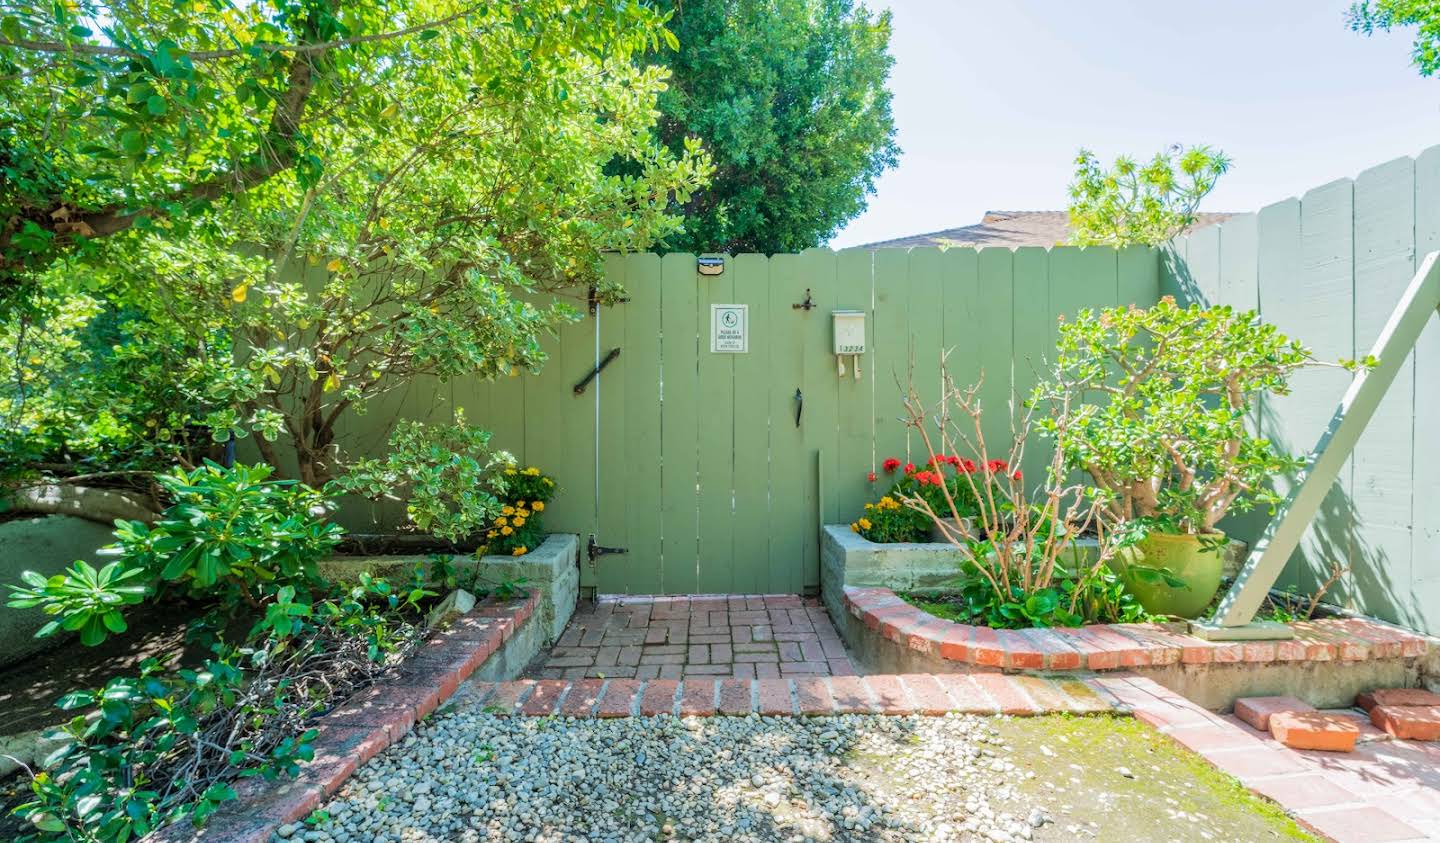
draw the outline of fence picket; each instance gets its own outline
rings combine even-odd
[[[750,271],[752,262],[726,258],[726,270],[721,276],[697,276],[698,376],[699,415],[697,421],[698,524],[697,589],[699,593],[723,593],[732,590],[734,549],[733,534],[733,493],[735,438],[734,364],[736,353],[711,353],[711,304],[735,304],[734,285],[737,275]]]
[[[656,255],[639,255],[628,258],[627,294],[630,300],[624,304],[625,340],[623,356],[611,366],[620,366],[625,380],[624,431],[625,453],[624,474],[602,474],[602,496],[618,494],[627,496],[625,557],[600,557],[598,578],[605,590],[626,593],[665,593],[661,536],[662,514],[661,434],[662,428],[661,355],[662,260]]]
[[[829,375],[836,380],[837,399],[835,473],[826,477],[826,484],[834,489],[842,519],[847,513],[856,511],[870,495],[870,488],[865,479],[873,464],[875,417],[883,409],[876,406],[877,375],[872,366],[875,359],[872,301],[872,250],[848,249],[837,253],[837,274],[835,288],[836,308],[866,311],[866,353],[861,356],[861,380],[853,378],[853,367],[847,362],[847,373],[841,377],[833,367]],[[833,366],[834,356],[826,355]],[[828,321],[829,313],[821,316]]]
[[[801,422],[795,423],[798,404],[794,395],[805,386],[805,356],[809,324],[826,318],[818,309],[805,310],[792,307],[804,300],[807,288],[813,290],[804,257],[797,255],[777,255],[769,259],[769,327],[773,336],[766,379],[770,426],[770,490],[768,522],[761,522],[769,534],[769,555],[764,585],[771,588],[780,583],[789,588],[804,587],[797,567],[817,558],[816,541],[809,528],[816,510],[813,462]],[[746,390],[746,395],[759,399],[758,391]],[[813,413],[813,405],[805,411]]]
[[[1410,356],[1390,387],[1353,451],[1350,493],[1357,523],[1364,523],[1364,534],[1357,539],[1350,580],[1359,597],[1369,603],[1391,600],[1392,585],[1382,575],[1391,567],[1406,571],[1411,566],[1414,415],[1414,355]],[[1403,158],[1369,169],[1355,178],[1353,288],[1365,292],[1354,296],[1354,348],[1370,349],[1414,274],[1417,263],[1415,252],[1415,168],[1413,159]]]
[[[729,590],[735,593],[759,593],[767,588],[772,534],[759,525],[769,526],[769,509],[773,500],[770,480],[771,402],[770,389],[765,388],[776,374],[772,371],[771,352],[777,345],[791,345],[788,337],[775,334],[771,322],[789,316],[770,307],[770,273],[773,262],[760,255],[747,254],[735,256],[732,302],[747,305],[749,324],[748,353],[734,355],[730,398],[734,415],[733,458],[733,562],[712,558],[706,549],[706,563],[731,570]],[[778,423],[783,424],[786,414],[781,410]]]

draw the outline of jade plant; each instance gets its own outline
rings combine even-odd
[[[1068,466],[1087,472],[1102,495],[1109,522],[1195,535],[1213,534],[1226,513],[1279,503],[1269,478],[1297,469],[1303,462],[1256,433],[1251,417],[1260,396],[1287,394],[1292,373],[1316,362],[1307,348],[1259,319],[1255,312],[1238,312],[1229,307],[1180,306],[1168,295],[1152,308],[1118,307],[1095,312],[1083,309],[1075,321],[1061,326],[1056,362],[1049,378],[1035,389],[1035,402],[1052,404],[1061,397],[1081,396],[1062,413],[1042,420],[1041,426],[1055,441]]]

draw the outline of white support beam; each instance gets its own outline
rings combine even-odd
[[[1277,580],[1385,394],[1431,318],[1440,308],[1440,251],[1427,254],[1369,354],[1378,361],[1373,368],[1357,372],[1327,427],[1315,446],[1302,473],[1253,549],[1208,627],[1231,628],[1249,625],[1264,599]],[[1432,384],[1425,388],[1440,388],[1440,384]]]

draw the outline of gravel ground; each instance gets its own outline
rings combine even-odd
[[[780,718],[745,717],[677,718],[671,716],[581,721],[497,716],[470,708],[437,716],[359,771],[323,809],[322,822],[280,830],[293,838],[327,841],[627,841],[891,841],[1032,840],[1050,818],[1042,809],[1016,802],[1015,779],[1024,776],[1004,754],[989,720],[971,716]]]
[[[643,717],[606,720],[501,717],[470,706],[435,714],[402,742],[365,765],[310,822],[280,829],[292,841],[532,841],[539,843],[622,841],[900,841],[1004,843],[1111,840],[1244,841],[1308,839],[1283,816],[1129,721],[1100,718],[883,717],[858,715],[822,718],[714,717],[710,718]],[[1146,772],[1108,775],[1108,765],[1123,760]],[[1180,779],[1175,793],[1152,792],[1157,781]]]

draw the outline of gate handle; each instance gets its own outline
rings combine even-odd
[[[803,405],[804,401],[802,391],[797,387],[794,397],[796,403],[795,420],[795,425],[798,429],[801,424],[801,418],[803,411]]]
[[[616,358],[620,355],[621,348],[617,347],[609,352],[604,359],[600,362],[579,382],[573,388],[573,393],[578,396],[584,393],[587,387],[601,372],[606,367]]]

